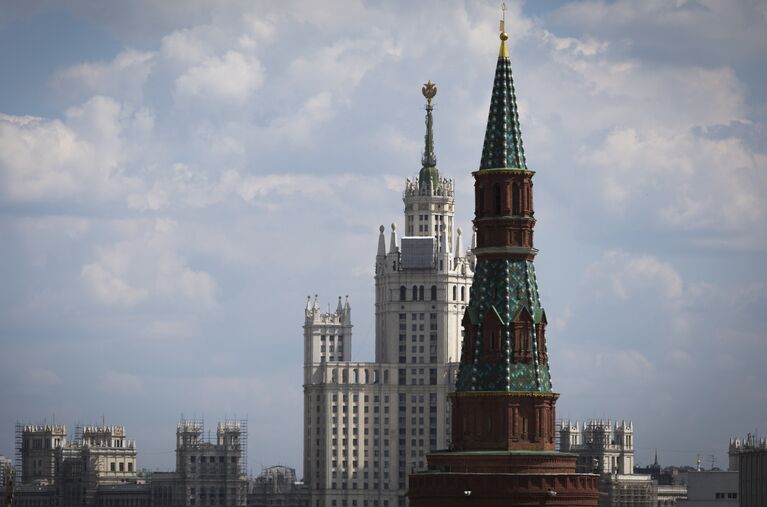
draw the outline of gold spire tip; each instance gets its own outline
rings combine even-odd
[[[509,56],[508,48],[506,42],[508,39],[508,35],[505,29],[505,18],[506,6],[505,2],[501,5],[502,13],[502,17],[499,28],[500,34],[501,44],[499,52],[499,57],[504,57],[508,58]]]

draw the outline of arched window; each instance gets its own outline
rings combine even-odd
[[[493,187],[494,201],[494,211],[496,216],[501,215],[501,208],[502,210],[501,201],[501,190],[499,185],[495,184]]]
[[[399,296],[399,300],[401,301],[405,301],[406,299],[406,288],[404,285],[400,287]]]
[[[412,289],[412,300],[415,301],[418,299],[418,287],[414,285]]]
[[[465,301],[465,288],[463,285],[461,288],[461,301]]]
[[[512,186],[512,215],[521,215],[520,208],[520,189],[518,184],[514,183]]]
[[[437,289],[436,285],[432,285],[431,288],[431,300],[433,301],[437,300]]]
[[[419,297],[418,299],[422,301],[423,299],[424,301],[424,286],[420,286],[419,289]]]
[[[452,298],[454,302],[457,298],[457,286],[454,285],[452,291]]]

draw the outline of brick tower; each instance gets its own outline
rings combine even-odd
[[[465,332],[456,389],[452,396],[452,449],[428,455],[429,471],[411,475],[409,496],[411,507],[495,505],[584,507],[597,505],[598,475],[576,473],[576,455],[555,452],[555,406],[558,394],[552,391],[545,338],[547,320],[539,298],[533,261],[537,251],[533,245],[534,218],[532,172],[526,167],[507,43],[508,36],[501,21],[500,46],[480,167],[475,173],[475,226],[477,233],[477,245],[473,252],[477,260],[470,300],[462,321]]]

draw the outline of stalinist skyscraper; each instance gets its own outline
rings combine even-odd
[[[306,300],[304,331],[304,480],[311,490],[312,507],[405,507],[409,473],[426,468],[426,453],[450,447],[451,418],[447,394],[455,388],[461,344],[461,321],[468,305],[475,258],[464,246],[462,231],[454,226],[454,182],[440,175],[435,152],[433,110],[432,102],[437,92],[436,85],[428,81],[421,90],[426,100],[426,131],[419,175],[404,182],[404,228],[392,224],[387,245],[384,225],[380,226],[375,263],[375,362],[352,362],[352,327],[350,302],[339,297],[335,312],[321,312],[318,296]]]

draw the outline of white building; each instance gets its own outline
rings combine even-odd
[[[388,247],[381,225],[375,262],[376,312],[375,362],[351,362],[352,338],[351,310],[349,303],[340,299],[335,312],[321,312],[318,297],[306,302],[304,329],[304,480],[311,490],[311,507],[392,507],[406,504],[407,477],[409,472],[425,468],[427,451],[449,447],[450,419],[447,393],[453,389],[461,350],[461,321],[469,296],[474,258],[464,249],[461,229],[454,232],[454,182],[439,176],[433,147],[431,98],[424,88],[427,99],[427,128],[423,166],[417,178],[407,180],[403,197],[406,235],[398,240],[396,225],[392,223]]]
[[[650,475],[634,474],[634,458],[633,425],[630,421],[592,420],[583,422],[561,421],[560,430],[560,451],[577,454],[577,472],[582,473],[600,473],[600,507],[658,507],[658,486]]]
[[[677,500],[677,507],[733,507],[738,506],[738,471],[698,471],[688,473],[687,499]]]

